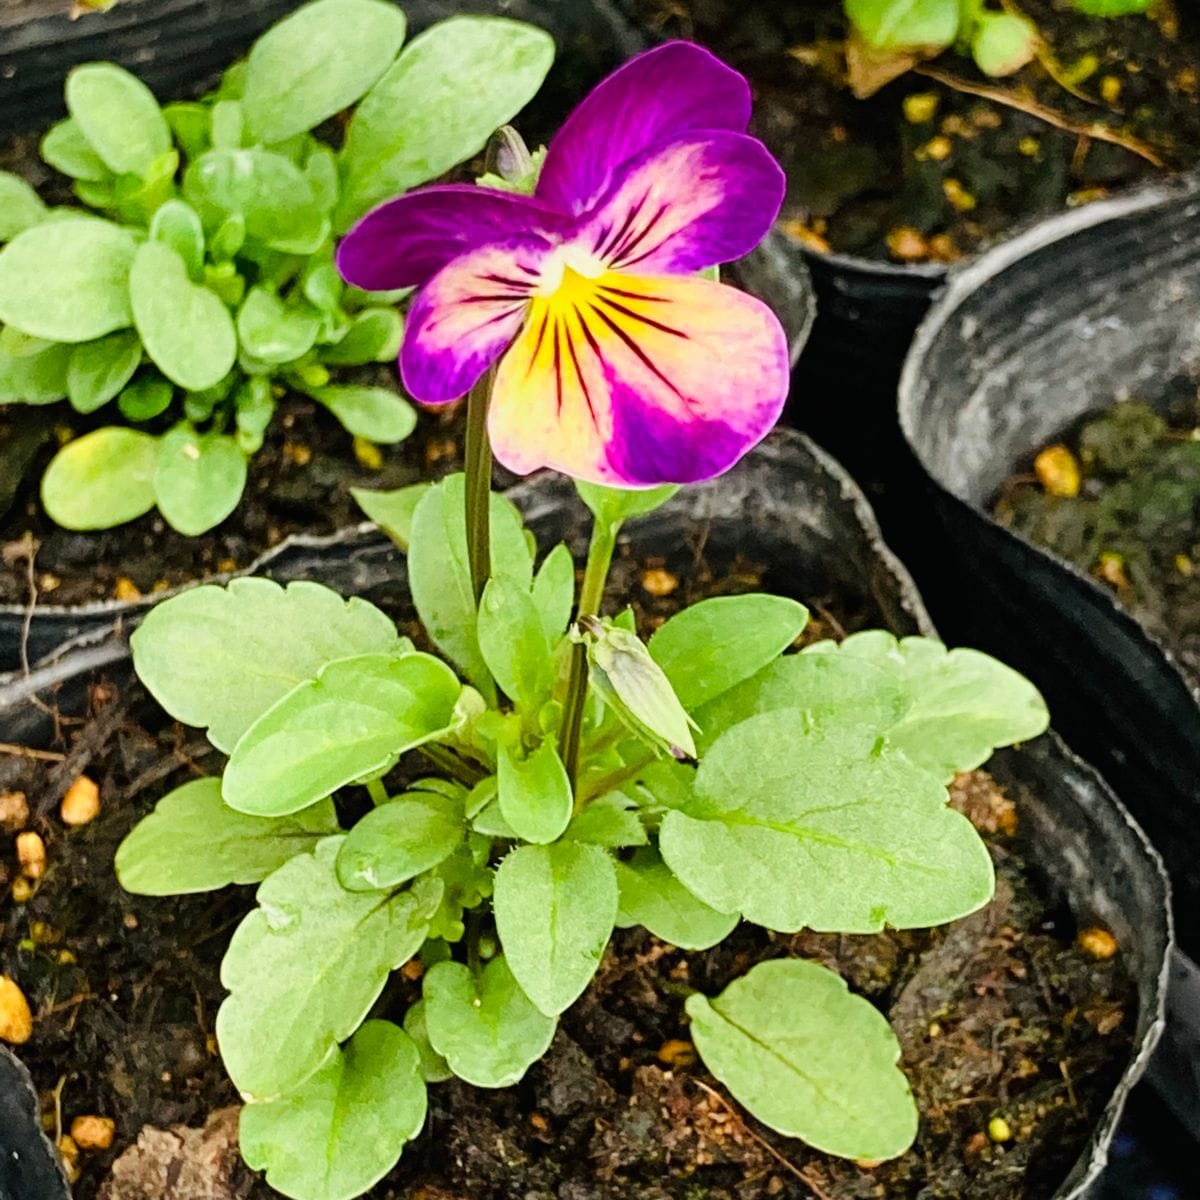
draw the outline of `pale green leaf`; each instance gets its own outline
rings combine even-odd
[[[647,845],[649,839],[634,801],[621,792],[612,792],[591,800],[571,821],[563,836],[570,840],[590,843],[614,849]]]
[[[68,117],[54,124],[44,136],[39,147],[41,156],[49,165],[74,179],[91,182],[99,182],[110,176],[109,170],[87,140],[77,122]]]
[[[416,1045],[420,1059],[420,1068],[423,1078],[430,1083],[443,1082],[452,1078],[454,1074],[445,1060],[433,1047],[429,1040],[425,1018],[425,1001],[421,999],[412,1004],[406,1012],[403,1023],[403,1028]]]
[[[28,228],[41,222],[46,214],[47,208],[31,185],[19,176],[7,171],[0,170],[0,242],[5,242]]]
[[[340,830],[332,802],[324,801],[288,818],[273,819],[250,817],[231,810],[221,799],[221,779],[210,777],[188,781],[163,797],[150,815],[142,819],[122,842],[116,853],[116,871],[122,887],[134,894],[156,896],[181,895],[215,890],[231,884],[259,883],[298,854],[310,852],[319,840]]]
[[[533,582],[532,591],[533,601],[540,615],[545,635],[551,647],[565,634],[575,602],[575,569],[573,557],[565,544],[560,543],[551,550],[539,568]]]
[[[172,247],[154,240],[143,243],[138,249],[129,275],[129,292],[135,324],[149,357],[168,379],[186,389],[196,391],[215,385],[226,376],[236,362],[237,340],[233,320],[219,297],[205,286],[191,282],[185,262]]]
[[[308,309],[285,306],[276,293],[264,286],[255,286],[248,291],[239,310],[236,323],[238,338],[243,349],[259,361],[274,364],[288,363],[307,353],[315,343],[321,323],[316,313]]]
[[[618,526],[626,520],[653,512],[673,497],[679,490],[679,485],[663,485],[648,489],[628,490],[575,480],[575,486],[581,498],[593,514],[598,526],[611,527]]]
[[[239,1117],[240,1146],[243,1158],[252,1169],[263,1171],[270,1186],[284,1195],[309,1200],[352,1200],[370,1189],[397,1163],[405,1145],[419,1133],[425,1121],[427,1098],[417,1047],[404,1031],[390,1022],[374,1020],[364,1023],[344,1047],[336,1050],[315,1074],[294,1091],[277,1099],[245,1105]]]
[[[60,342],[76,343],[90,341],[133,323],[129,292],[129,276],[137,246],[131,231],[99,218],[75,216],[68,220],[37,224],[14,237],[0,253],[0,322],[34,336]]]
[[[737,912],[770,929],[791,933],[807,926],[822,932],[871,933],[884,927],[917,928],[948,922],[978,909],[991,898],[994,884],[992,860],[967,818],[947,806],[948,795],[937,778],[886,746],[866,747],[855,731],[807,729],[801,709],[783,709],[754,716],[723,734],[700,763],[692,799],[683,810],[668,811],[661,826],[660,846],[665,861],[688,889],[720,912]]]
[[[223,795],[230,806],[254,815],[279,816],[296,811],[355,781],[380,776],[408,750],[449,732],[455,722],[455,705],[462,688],[450,668],[428,654],[410,653],[398,655],[370,654],[328,663],[314,678],[297,686],[254,722],[234,747],[224,778]]]
[[[687,950],[704,950],[721,942],[737,926],[739,915],[720,913],[691,893],[678,879],[653,849],[647,848],[638,851],[628,862],[617,861],[616,867],[620,898],[617,926],[623,928],[640,925],[667,943]]]
[[[427,483],[417,483],[399,489],[384,491],[359,488],[350,488],[351,494],[362,509],[367,518],[379,526],[404,552],[408,549],[416,507],[432,485]]]
[[[320,842],[313,853],[296,856],[264,881],[257,893],[258,906],[238,926],[222,964],[221,981],[230,993],[218,1012],[216,1029],[225,1065],[236,1086],[246,1099],[268,1100],[299,1086],[321,1066],[330,1052],[362,1023],[382,990],[389,974],[413,956],[426,936],[429,916],[427,903],[412,890],[389,896],[376,892],[348,892],[336,879],[335,862],[343,838],[333,837]]]
[[[819,964],[796,959],[777,959],[758,964],[711,1001],[697,993],[686,1001],[693,1041],[706,1066],[757,1119],[785,1136],[796,1137],[826,1153],[854,1159],[885,1160],[902,1154],[914,1141],[919,1116],[907,1081],[897,1065],[901,1048],[885,1017],[869,1001],[849,993],[843,980]]]
[[[492,675],[502,690],[512,699],[525,708],[537,707],[547,699],[552,679],[551,645],[545,633],[540,612],[528,588],[501,577],[489,580],[480,599],[477,628],[480,651]]]
[[[247,478],[246,458],[234,437],[214,431],[199,433],[189,425],[181,424],[164,434],[161,440],[154,486],[157,505],[163,517],[172,528],[188,536],[201,534],[221,523],[235,510],[241,498]]]
[[[136,76],[113,63],[95,62],[74,67],[66,76],[65,95],[68,110],[83,136],[107,167],[116,174],[143,174],[157,158],[172,149],[171,132],[154,96]]]
[[[153,481],[157,465],[159,439],[144,433],[117,427],[103,427],[69,442],[55,455],[42,479],[41,498],[47,512],[56,523],[68,529],[87,530],[108,528],[135,519],[153,508],[155,501]]]
[[[121,393],[118,399],[118,406],[122,416],[131,421],[146,421],[160,415],[168,408],[174,396],[174,386],[159,375],[146,373],[132,381]]]
[[[227,586],[203,585],[154,606],[131,637],[132,658],[141,681],[172,717],[186,724],[208,728],[208,737],[218,749],[228,754],[251,725],[296,686],[315,677],[329,662],[367,654],[396,655],[411,647],[409,640],[399,636],[393,622],[372,604],[358,597],[346,600],[327,587],[308,581],[293,582],[285,588],[268,579],[233,579]]]
[[[379,444],[391,445],[402,441],[410,435],[416,427],[417,415],[412,405],[397,393],[385,387],[356,385],[332,385],[326,387],[307,389],[307,394],[330,410],[347,431],[353,435]]]
[[[392,4],[371,0],[314,0],[272,27],[252,47],[245,73],[243,101],[251,132],[259,143],[279,142],[315,127],[362,97],[394,60],[404,40],[406,23],[403,12]]]
[[[130,380],[140,364],[142,356],[141,342],[136,332],[131,330],[119,330],[95,341],[77,344],[71,352],[67,373],[67,391],[73,408],[82,413],[91,413],[117,396]]]
[[[779,656],[801,634],[809,616],[803,605],[785,597],[761,594],[709,598],[681,610],[665,622],[649,640],[650,655],[663,668],[684,708],[691,712],[749,677]]]
[[[155,212],[150,225],[150,237],[171,246],[183,260],[190,277],[194,280],[202,278],[205,252],[205,238],[200,218],[194,209],[183,200],[172,198],[161,205]]]
[[[5,344],[0,346],[0,402],[39,405],[60,401],[67,396],[69,368],[74,346],[28,337],[11,329],[3,330]],[[24,342],[18,353],[13,349],[13,342]]]
[[[518,749],[502,743],[497,752],[498,799],[500,810],[507,824],[522,840],[535,843],[551,843],[562,835],[571,819],[573,800],[571,784],[553,739],[547,739],[523,757]]]
[[[431,1045],[442,1056],[455,1075],[476,1087],[497,1088],[512,1086],[523,1077],[530,1066],[544,1055],[553,1040],[557,1020],[538,1011],[519,987],[503,956],[492,959],[476,977],[464,964],[447,961],[436,964],[428,972],[423,981],[424,1018]]]
[[[350,123],[342,158],[345,191],[338,212],[339,228],[343,230],[377,202],[434,179],[479,152],[496,129],[510,120],[535,96],[554,58],[554,40],[542,29],[503,18],[460,16],[436,24],[411,42],[360,103]]]
[[[320,347],[321,360],[332,365],[356,365],[392,360],[398,355],[404,328],[400,315],[394,309],[373,307],[356,314],[344,335],[334,344]]]
[[[618,904],[618,891],[613,861],[599,846],[566,841],[551,844],[522,846],[504,858],[496,874],[493,904],[498,932],[509,966],[522,990],[542,1013],[555,1017],[574,1002],[592,979],[614,927]]]
[[[920,49],[936,52],[953,44],[958,33],[960,14],[960,0],[843,0],[847,17],[869,45],[876,50],[899,50]]]
[[[431,792],[413,791],[394,798],[374,809],[355,825],[340,850],[337,866],[339,880],[348,890],[375,890],[393,888],[438,865],[451,855],[465,839],[466,827],[461,802]]]

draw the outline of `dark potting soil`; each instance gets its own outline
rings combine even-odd
[[[1135,400],[1122,401],[1106,411],[1083,419],[1021,468],[1006,484],[993,506],[1000,523],[1048,549],[1096,578],[1156,636],[1171,648],[1194,679],[1200,679],[1200,394],[1196,378],[1178,377],[1167,386],[1162,413]],[[1077,495],[1054,494],[1072,488],[1062,481],[1061,463],[1075,461],[1081,478]]]
[[[1041,56],[1011,79],[988,79],[968,59],[951,51],[890,83],[868,99],[855,99],[846,84],[846,23],[840,3],[822,0],[621,0],[636,22],[661,34],[695,38],[748,75],[755,92],[754,128],[780,158],[789,179],[782,225],[809,247],[905,262],[952,261],[1005,233],[1022,220],[1071,206],[1200,159],[1200,13],[1194,5],[1164,0],[1154,6],[1154,16],[1088,19],[1062,0],[1021,0],[1020,9],[1037,24],[1046,41]],[[1125,141],[1126,146],[1107,143],[1092,125]]]
[[[1047,903],[1012,839],[1021,819],[1021,796],[1005,796],[985,772],[956,780],[952,797],[986,837],[1000,877],[996,899],[986,910],[942,930],[861,936],[773,935],[743,924],[724,945],[704,953],[683,953],[640,931],[618,932],[591,989],[564,1017],[551,1051],[516,1088],[486,1092],[455,1082],[431,1086],[427,1128],[370,1200],[861,1200],[874,1199],[1041,1200],[1053,1190],[1081,1150],[1128,1057],[1136,1000],[1120,954],[1100,959],[1080,948],[1070,914]],[[0,791],[24,790],[48,847],[48,871],[29,903],[0,899],[0,970],[19,981],[35,1007],[35,1037],[21,1049],[43,1096],[51,1133],[84,1113],[112,1116],[118,1131],[110,1152],[82,1155],[76,1200],[159,1198],[166,1179],[188,1180],[190,1200],[268,1200],[274,1194],[236,1160],[236,1095],[220,1064],[212,1030],[220,1000],[219,963],[232,929],[254,902],[249,887],[198,897],[152,900],[122,894],[111,866],[117,843],[165,790],[189,778],[221,770],[221,758],[196,731],[169,724],[137,685],[96,682],[81,719],[62,718],[53,750],[68,756],[62,763],[0,754]],[[827,963],[891,1016],[923,1116],[919,1142],[902,1160],[879,1166],[835,1161],[766,1129],[742,1112],[693,1058],[682,1002],[691,989],[715,993],[759,960],[797,954]],[[772,586],[761,564],[739,560],[712,571],[701,537],[665,561],[618,559],[610,595],[633,600],[644,633],[693,597]],[[66,832],[55,812],[64,788],[83,770],[100,785],[103,813],[88,826]],[[840,611],[833,595],[816,604],[808,637],[837,636],[861,626],[867,615]],[[401,972],[380,1000],[379,1013],[397,1017],[417,993],[416,972]],[[1013,1140],[994,1142],[986,1130],[999,1116]],[[0,871],[16,874],[10,839],[4,840]],[[194,1133],[157,1133],[178,1124]]]

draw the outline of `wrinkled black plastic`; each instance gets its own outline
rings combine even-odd
[[[162,97],[195,92],[244,51],[263,28],[298,6],[301,0],[125,0],[107,13],[68,20],[66,0],[48,0],[21,8],[25,21],[0,9],[0,132],[37,125],[60,114],[63,80],[72,64],[98,58],[120,62],[141,75]],[[558,44],[556,63],[522,127],[534,144],[550,138],[558,122],[599,78],[646,44],[607,0],[399,0],[414,31],[458,13],[497,14],[534,23],[552,32]],[[35,663],[68,641],[138,619],[152,601],[106,602],[74,606],[38,605],[30,621],[22,605],[0,605],[0,672],[15,669],[23,658]],[[805,268],[779,235],[773,235],[750,256],[726,270],[729,280],[765,300],[781,316],[795,362],[805,342],[815,316],[815,301]],[[304,577],[312,557],[330,539],[301,535],[287,539],[243,570],[285,580]]]
[[[917,336],[900,387],[900,422],[912,449],[938,488],[937,500],[948,549],[960,557],[973,635],[1029,674],[1045,692],[1064,735],[1112,780],[1166,857],[1174,878],[1181,945],[1200,951],[1200,712],[1196,680],[1186,680],[1168,653],[1092,578],[996,524],[987,513],[993,495],[1019,462],[1082,415],[1132,393],[1152,401],[1157,387],[1185,367],[1200,365],[1200,184],[1199,180],[1140,192],[1047,220],[984,256],[956,275]]]
[[[628,525],[628,553],[664,555],[670,563],[689,564],[700,546],[714,568],[742,557],[766,565],[765,587],[811,602],[815,599],[903,634],[933,631],[910,577],[881,540],[873,514],[856,485],[833,460],[800,435],[779,432],[722,480],[684,491],[657,513]],[[1115,932],[1137,985],[1138,1011],[1132,1059],[1094,1131],[1091,1142],[1055,1195],[1036,1200],[1079,1200],[1090,1195],[1105,1163],[1107,1148],[1130,1088],[1142,1073],[1161,1032],[1168,957],[1171,939],[1167,883],[1160,860],[1131,818],[1098,776],[1050,734],[1025,747],[997,755],[988,769],[1022,802],[1022,853],[1037,866],[1051,895],[1063,901],[1081,923],[1100,922]],[[46,713],[27,700],[31,684],[65,711],[80,708],[98,651],[110,657],[109,676],[129,678],[122,640],[73,652],[37,679],[0,681],[0,724],[8,737],[35,745],[51,734]],[[308,574],[334,587],[380,598],[404,591],[403,559],[378,534],[365,529],[347,535],[312,559]],[[569,482],[549,475],[523,483],[511,491],[544,546],[562,537],[580,554],[589,521]]]
[[[69,1193],[57,1155],[44,1135],[40,1124],[38,1100],[27,1071],[11,1052],[0,1045],[0,1200],[68,1200]]]

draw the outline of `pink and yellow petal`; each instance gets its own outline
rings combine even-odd
[[[762,439],[776,422],[786,398],[789,374],[786,338],[773,313],[759,301],[730,287],[691,277],[648,277],[609,273],[592,282],[590,297],[535,299],[526,326],[497,369],[488,429],[497,460],[521,474],[545,465],[586,481],[625,487],[697,482],[723,473]]]
[[[461,255],[437,273],[418,293],[408,312],[400,358],[401,375],[406,388],[416,400],[429,404],[445,403],[463,397],[519,332],[549,247],[538,239],[518,238]]]
[[[745,134],[700,132],[679,138],[632,161],[578,235],[610,269],[647,275],[691,272],[740,258],[757,246],[771,229],[782,203],[786,181],[782,169],[761,142]]]
[[[600,83],[572,113],[550,145],[535,195],[537,199],[553,208],[578,215],[586,211],[610,188],[620,166],[649,148],[693,130],[747,130],[751,108],[750,88],[743,77],[704,49],[690,42],[672,41],[632,59]]]

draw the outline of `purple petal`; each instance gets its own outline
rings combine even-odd
[[[782,204],[786,180],[783,171],[760,141],[742,133],[696,132],[645,152],[625,167],[616,183],[586,222],[580,236],[612,270],[631,270],[640,274],[689,273],[742,257],[758,245],[770,230]]]
[[[558,210],[579,215],[588,209],[609,189],[621,165],[656,144],[699,129],[745,132],[751,112],[750,89],[744,78],[700,46],[676,40],[635,57],[599,84],[576,108],[551,143],[535,195],[537,199]]]
[[[385,291],[422,284],[457,256],[510,236],[546,234],[565,225],[565,219],[532,199],[469,184],[434,186],[418,190],[379,205],[359,221],[341,241],[337,254],[337,267],[346,281],[367,291]]]
[[[464,395],[519,333],[545,259],[553,246],[545,239],[531,234],[487,245],[458,256],[425,284],[413,301],[407,317],[400,359],[401,374],[407,391],[419,401],[428,404],[446,403]]]

